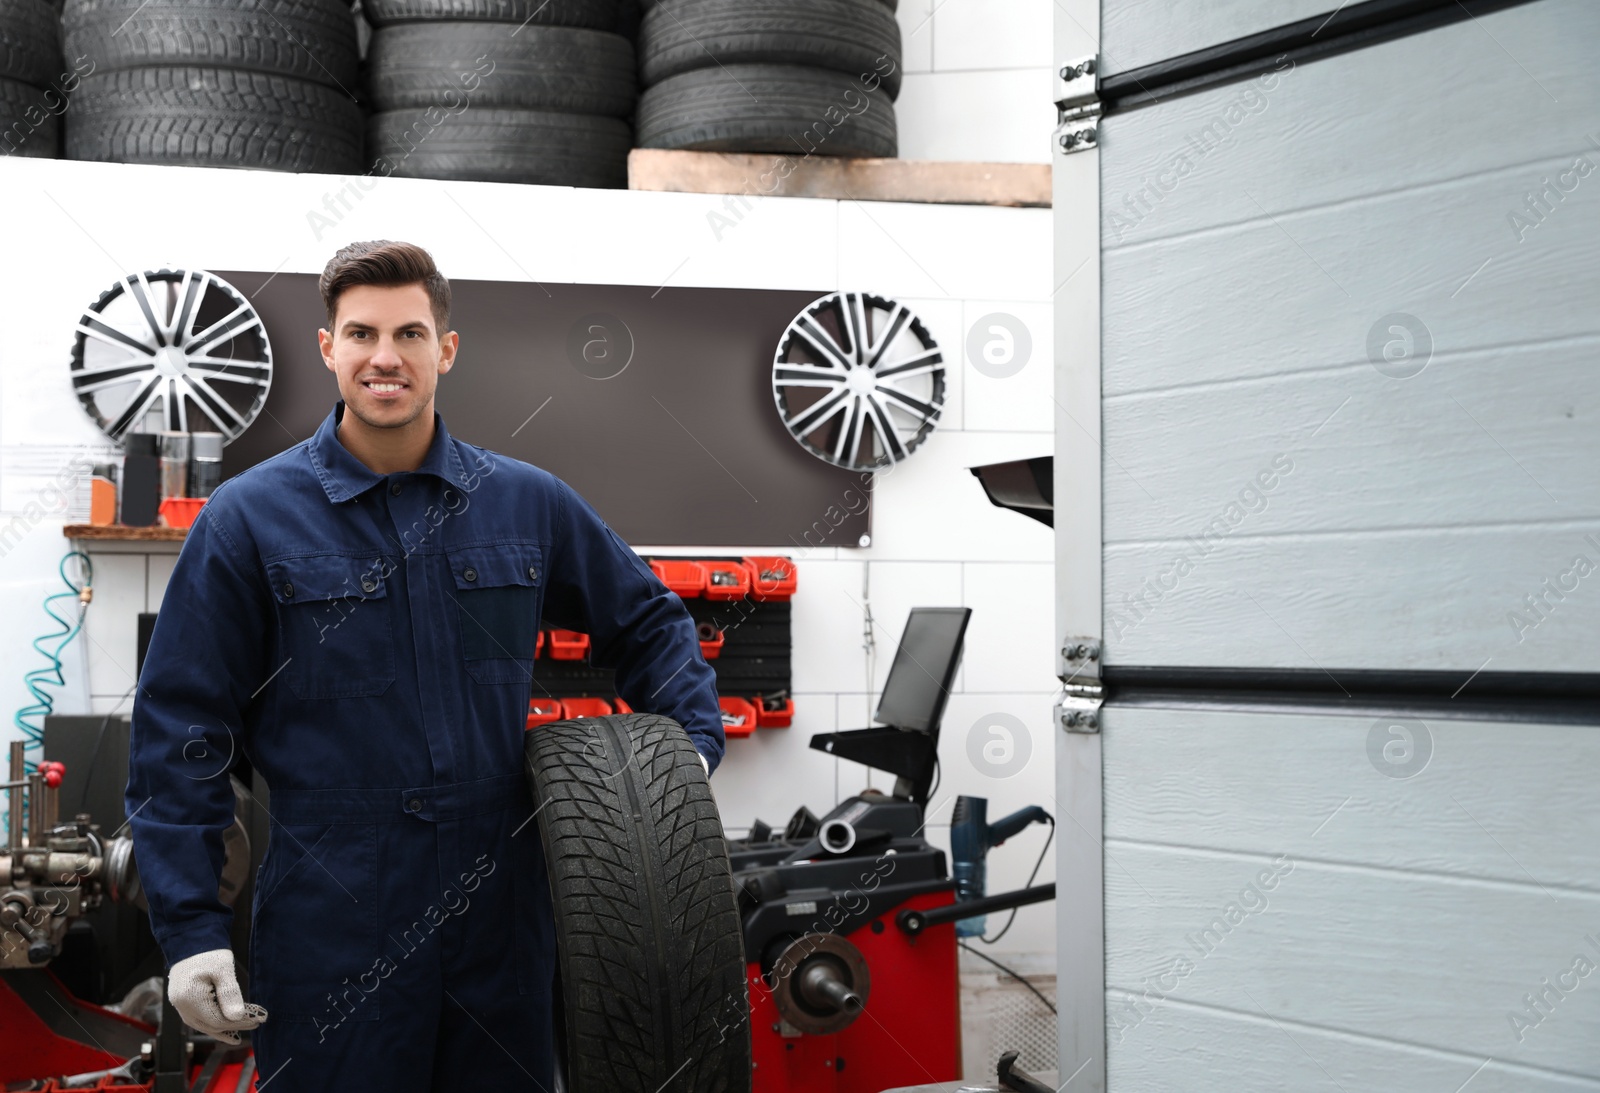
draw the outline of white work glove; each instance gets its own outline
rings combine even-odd
[[[267,1018],[267,1011],[259,1005],[245,1002],[236,976],[232,950],[224,948],[200,953],[179,961],[171,967],[168,978],[168,996],[186,1025],[221,1041],[235,1045],[241,1042],[237,1031],[254,1029]]]

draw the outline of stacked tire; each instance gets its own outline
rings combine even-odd
[[[640,74],[644,85],[636,120],[639,147],[711,151],[891,157],[897,155],[897,130],[893,106],[901,80],[901,37],[892,2],[881,0],[654,0],[648,7],[639,32]]]
[[[365,15],[375,28],[366,58],[368,95],[374,110],[368,125],[368,151],[385,175],[610,188],[625,187],[632,136],[629,121],[638,99],[634,44],[618,30],[618,0],[364,0]]]
[[[92,59],[94,71],[83,78],[67,117],[66,158],[115,162],[251,168],[300,172],[352,173],[362,165],[362,113],[357,101],[359,62],[355,23],[348,0],[66,0],[62,18],[67,56]]]
[[[34,158],[54,158],[58,155],[60,118],[77,83],[72,72],[63,70],[57,11],[53,0],[3,0],[0,4],[0,155]]]

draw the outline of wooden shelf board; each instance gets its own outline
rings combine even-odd
[[[704,152],[634,148],[629,155],[629,189],[640,190],[911,202],[991,205],[1015,207],[1051,207],[1051,164],[925,161],[899,159]]]
[[[160,526],[136,527],[118,525],[69,524],[64,526],[63,533],[68,539],[93,540],[182,542],[186,537],[188,529]]]

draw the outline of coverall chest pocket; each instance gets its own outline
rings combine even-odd
[[[500,544],[454,548],[447,551],[453,580],[464,668],[473,679],[482,684],[530,683],[538,633],[544,577],[540,547],[532,544]]]
[[[391,600],[387,592],[391,567],[379,558],[322,554],[287,558],[267,563],[266,567],[282,625],[283,652],[287,660],[281,674],[290,690],[301,699],[327,699],[381,695],[396,677]]]
[[[382,937],[378,892],[379,848],[377,823],[273,824],[267,855],[259,868],[253,905],[250,950],[251,996],[268,1010],[271,1020],[336,1026],[347,1021],[376,1021],[379,1017],[378,982],[395,969]]]

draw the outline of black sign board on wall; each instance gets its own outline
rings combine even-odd
[[[870,530],[870,494],[858,473],[832,466],[803,451],[783,429],[770,387],[773,353],[786,326],[819,292],[452,280],[451,326],[461,336],[457,362],[440,381],[435,404],[453,436],[547,469],[573,486],[630,544],[744,547],[855,547]],[[273,384],[263,413],[224,453],[224,475],[235,474],[309,437],[339,398],[336,381],[320,357],[315,332],[326,324],[314,275],[213,271],[245,294],[263,319],[273,350]]]

